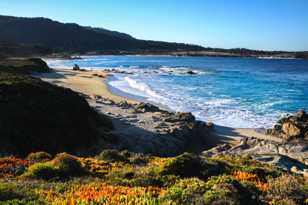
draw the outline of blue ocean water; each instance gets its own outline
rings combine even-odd
[[[308,60],[292,59],[268,59],[217,57],[182,57],[160,56],[89,56],[79,60],[47,60],[51,67],[71,68],[76,62],[81,68],[92,69],[103,69],[121,71],[126,73],[116,73],[108,82],[109,86],[128,94],[133,95],[151,102],[164,105],[175,111],[191,111],[199,120],[210,121],[220,125],[241,128],[269,128],[283,115],[302,109],[308,110]]]

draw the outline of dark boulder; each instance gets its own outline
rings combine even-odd
[[[188,73],[186,74],[194,75],[198,74],[197,73],[191,70],[186,72]]]

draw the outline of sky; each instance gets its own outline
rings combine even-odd
[[[247,48],[254,49],[273,50],[308,51],[308,0],[187,0],[0,0],[0,15],[7,15],[29,17],[44,17],[63,22],[72,22],[87,26],[102,27],[108,29],[127,33],[139,39],[156,40],[197,44],[207,47],[234,48]]]

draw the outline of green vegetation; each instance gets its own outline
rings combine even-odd
[[[216,161],[213,161],[205,159],[201,159],[200,157],[193,154],[187,153],[185,153],[167,162],[163,167],[162,173],[165,174],[171,174],[171,173],[181,177],[193,177],[206,178],[210,176],[218,175],[223,172],[227,169],[227,165]]]
[[[38,79],[10,69],[0,73],[0,117],[1,155],[14,154],[14,156],[0,158],[0,204],[18,205],[29,204],[80,205],[89,204],[124,205],[128,204],[155,205],[228,204],[244,205],[249,204],[303,204],[308,203],[308,193],[307,180],[301,176],[291,175],[276,167],[261,163],[246,157],[227,155],[222,155],[210,158],[189,153],[185,153],[175,157],[166,158],[150,156],[126,151],[106,150],[94,157],[79,157],[61,152],[65,151],[83,156],[89,156],[104,148],[104,142],[110,138],[109,132],[112,128],[111,120],[105,116],[101,116],[91,109],[84,98],[70,90],[51,85]],[[32,72],[31,67],[22,73]]]
[[[49,70],[48,66],[44,62],[39,59],[32,59],[28,60],[22,59],[9,60],[0,63],[0,131],[1,141],[0,148],[3,153],[16,154],[24,156],[31,152],[42,150],[54,154],[65,151],[73,153],[80,153],[95,152],[103,147],[106,140],[109,140],[108,133],[112,128],[112,121],[106,116],[100,115],[92,109],[84,98],[72,90],[52,85],[39,79],[20,73],[44,72]]]
[[[104,151],[100,153],[97,157],[98,159],[103,160],[110,162],[124,162],[128,160],[123,155],[123,154],[118,152],[117,150],[104,150]]]
[[[44,162],[25,163],[26,168],[23,173],[0,177],[0,201],[4,204],[90,204],[134,204],[179,205],[202,204],[300,204],[306,203],[308,194],[307,180],[300,176],[291,175],[280,170],[281,175],[273,175],[278,169],[274,167],[254,161],[248,158],[243,159],[233,156],[214,158],[202,158],[195,155],[186,153],[177,157],[164,158],[149,156],[141,156],[145,160],[140,164],[135,164],[130,161],[136,154],[125,151],[116,153],[113,149],[112,153],[124,157],[119,161],[107,161],[95,158],[87,158],[77,157],[64,153],[57,154],[54,158]],[[222,160],[229,169],[223,169],[219,172],[212,172],[217,176],[209,175],[209,167],[223,164]],[[194,160],[193,164],[206,165],[197,167],[201,170],[196,173],[186,167],[187,159]],[[17,161],[23,161],[28,159],[13,158]],[[253,172],[258,169],[267,170],[263,172]],[[2,165],[1,171],[5,169]],[[9,167],[14,168],[14,164]],[[169,169],[171,164],[173,168]],[[208,173],[205,175],[199,174]]]
[[[46,63],[42,60],[38,58],[32,58],[28,59],[10,59],[0,60],[0,72],[20,73],[21,74],[29,74],[33,72],[48,72],[51,70],[50,69]]]
[[[62,179],[70,177],[86,175],[87,173],[86,169],[81,166],[81,162],[75,157],[66,153],[60,153],[51,161],[46,162],[42,163],[36,163],[30,166],[23,175],[23,177],[37,179],[46,179],[44,180],[53,179]]]
[[[38,195],[32,190],[25,187],[20,187],[13,183],[0,183],[0,205],[29,205],[46,204],[44,200],[40,199]]]
[[[47,161],[51,159],[52,157],[49,153],[45,152],[44,152],[40,151],[42,152],[37,152],[31,153],[27,156],[27,160],[34,161],[34,162],[38,162]]]

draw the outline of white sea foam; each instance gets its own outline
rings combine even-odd
[[[128,84],[129,86],[140,91],[145,93],[149,96],[157,99],[160,99],[163,98],[154,91],[146,84],[141,82],[137,82],[137,80],[135,80],[127,76],[123,78],[128,82]]]
[[[186,67],[175,67],[163,66],[156,68],[158,69],[141,68],[138,66],[99,66],[102,65],[102,61],[108,61],[108,59],[104,58],[100,58],[99,61],[95,61],[95,57],[91,57],[93,58],[68,60],[58,59],[44,59],[47,63],[49,67],[57,69],[57,68],[66,69],[70,69],[75,65],[73,64],[78,64],[82,69],[91,70],[104,70],[117,73],[120,72],[128,74],[141,74],[162,75],[166,74],[171,75],[199,75],[210,74],[213,72],[211,71],[203,71]],[[90,65],[88,64],[92,65],[94,66],[88,66]],[[86,64],[86,66],[83,65]]]
[[[206,72],[199,70],[186,67],[173,67],[165,66],[161,66],[159,69],[160,73],[165,74],[163,73],[167,74],[184,75],[188,75],[192,74],[199,75],[206,74]]]
[[[122,76],[113,81],[110,81],[109,84],[124,92],[143,97],[152,102],[164,105],[175,111],[193,112],[197,119],[204,121],[211,121],[218,125],[242,128],[268,128],[273,126],[279,116],[285,113],[279,113],[274,111],[270,114],[265,115],[257,115],[247,107],[242,105],[234,99],[228,98],[216,98],[208,99],[192,97],[183,94],[183,89],[156,89],[155,91],[147,84],[139,79],[133,78],[126,76]]]
[[[277,99],[276,97],[272,100],[269,98],[273,95],[268,92],[269,97],[263,97],[264,101],[255,100],[253,104],[244,100],[246,96],[235,98],[223,91],[218,93],[214,83],[206,84],[207,78],[201,78],[201,86],[198,85],[184,84],[184,82],[196,82],[192,78],[178,79],[170,78],[167,76],[189,76],[212,75],[214,71],[206,69],[196,69],[188,67],[164,66],[147,66],[141,65],[127,66],[114,66],[119,64],[105,64],[101,61],[110,61],[110,59],[100,58],[93,57],[86,60],[46,60],[49,66],[55,68],[66,68],[71,69],[75,62],[79,64],[81,68],[86,69],[108,70],[115,73],[113,78],[108,82],[109,85],[123,92],[144,98],[148,101],[164,105],[172,110],[177,111],[191,112],[195,115],[197,119],[205,121],[211,121],[219,125],[242,128],[258,128],[263,127],[268,128],[272,126],[280,116],[284,115],[285,112],[275,110],[275,106],[283,105],[289,103],[284,99]],[[279,81],[284,82],[282,78],[272,74],[274,77],[269,76],[272,81],[273,78]],[[290,89],[286,91],[294,93],[299,91]],[[195,75],[190,75],[188,71],[192,71]]]

